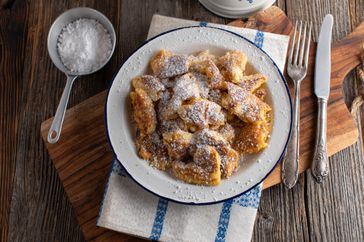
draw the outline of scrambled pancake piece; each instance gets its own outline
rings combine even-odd
[[[245,54],[240,51],[236,50],[227,52],[224,56],[223,56],[218,59],[218,66],[222,74],[225,78],[225,79],[230,81],[235,82],[243,78],[247,62],[247,58]]]
[[[220,71],[215,63],[214,59],[210,58],[197,58],[193,60],[190,67],[190,71],[199,73],[205,75],[207,78],[207,84],[209,88],[216,89],[222,89],[225,87],[224,84],[224,78],[220,72]]]
[[[221,153],[221,168],[222,176],[223,178],[227,178],[231,176],[237,169],[239,165],[240,156],[238,152],[229,146],[230,147],[225,147]]]
[[[164,86],[166,88],[173,88],[174,84],[175,84],[174,79],[175,78],[162,78],[164,79],[160,79],[160,81]]]
[[[173,54],[172,52],[162,49],[153,57],[150,63],[151,68],[153,72],[153,74],[160,78],[168,78],[187,73],[189,68],[190,62],[190,58],[186,55],[181,55]]]
[[[170,157],[174,160],[181,160],[186,157],[188,153],[188,149],[190,145],[192,137],[191,133],[180,130],[176,130],[176,131],[169,132],[167,133],[163,133],[163,141],[168,150],[168,153]]]
[[[226,118],[225,119],[226,112],[222,110],[221,106],[213,102],[207,100],[208,104],[206,111],[206,119],[207,119],[209,124],[209,128],[214,129],[215,129],[225,124]]]
[[[214,147],[218,150],[222,150],[222,146],[223,147],[229,146],[229,144],[224,138],[221,134],[216,131],[208,129],[203,129],[194,133],[191,141],[190,152],[193,156],[197,148],[197,147],[207,145]]]
[[[209,50],[205,50],[200,52],[196,55],[196,60],[201,61],[211,60],[212,61],[216,63],[217,59],[215,55],[211,54]]]
[[[215,89],[223,89],[225,88],[225,84],[223,75],[220,72],[220,71],[214,62],[210,60],[207,61],[207,66],[205,70],[205,72],[208,78],[208,84],[210,88]]]
[[[239,129],[240,129],[244,126],[245,126],[246,123],[241,120],[240,118],[233,114],[228,112],[227,115],[227,117],[228,123],[234,127],[234,130]]]
[[[221,106],[222,106],[221,103],[223,94],[222,90],[216,89],[211,89],[208,94],[208,95],[207,99],[220,105]]]
[[[134,116],[134,120],[136,124],[137,128],[139,128],[142,133],[148,134],[152,133],[155,131],[157,122],[156,115],[154,108],[154,105],[151,99],[143,89],[135,89],[135,91],[131,92],[130,95],[132,103]]]
[[[221,171],[222,177],[227,177],[231,175],[235,171],[238,166],[239,161],[240,157],[238,153],[233,149],[232,149],[230,145],[224,138],[221,134],[215,131],[207,129],[202,130],[197,132],[193,135],[190,148],[190,152],[193,156],[195,153],[197,148],[203,146],[207,145],[211,146],[215,148],[219,154],[221,159]]]
[[[192,74],[188,73],[179,77],[175,80],[175,84],[173,88],[173,95],[167,94],[161,101],[159,106],[160,106],[159,110],[161,119],[167,120],[170,119],[174,119],[178,117],[177,111],[185,101],[201,97],[200,96],[200,90],[195,78]]]
[[[222,99],[222,106],[232,113],[239,117],[243,121],[248,123],[252,123],[262,121],[264,121],[268,112],[271,110],[270,106],[249,92],[246,91],[240,87],[231,83],[226,84],[228,88],[228,92]]]
[[[235,130],[233,126],[228,123],[226,123],[226,124],[222,126],[217,130],[222,136],[225,140],[229,142],[229,144],[232,144],[235,137]]]
[[[235,80],[235,82],[233,82],[242,88],[246,91],[252,93],[256,91],[259,88],[265,83],[267,79],[266,76],[265,76],[261,74],[252,74],[254,75],[244,76],[239,79],[240,80]]]
[[[174,96],[176,98],[182,101],[184,101],[195,98],[199,98],[200,96],[200,88],[194,75],[193,76],[190,72],[179,77],[175,80],[175,84],[173,88]]]
[[[206,67],[206,65],[207,61],[211,61],[215,63],[217,62],[217,58],[208,51],[210,50],[204,50],[206,51],[202,51],[195,56],[194,55],[191,59],[190,69],[188,69],[192,72],[202,72]]]
[[[188,125],[190,130],[195,131],[199,129],[210,127],[219,127],[225,123],[225,119],[224,115],[221,110],[221,107],[217,104],[204,99],[196,99],[191,102],[187,104],[181,106],[178,112],[181,119]]]
[[[211,186],[218,185],[222,179],[230,177],[238,168],[241,155],[258,153],[268,145],[271,118],[270,107],[265,101],[267,94],[265,86],[267,77],[261,74],[246,75],[245,71],[247,60],[245,54],[237,50],[229,51],[221,57],[217,57],[208,51],[203,51],[195,55],[178,55],[166,50],[162,49],[151,59],[150,64],[153,74],[138,76],[132,79],[133,90],[130,94],[134,119],[137,128],[136,147],[141,158],[149,161],[150,165],[161,170],[171,170],[173,175],[177,178],[188,183]]]
[[[159,135],[155,132],[146,135],[139,132],[136,139],[136,147],[138,151],[139,156],[144,159],[149,161],[149,164],[154,167],[161,170],[167,170],[170,166],[170,158],[168,155],[168,151]]]
[[[216,149],[210,146],[205,146],[197,148],[192,160],[186,163],[181,161],[174,162],[172,165],[172,170],[174,175],[179,179],[189,183],[201,185],[206,185],[211,186],[218,185],[221,181],[221,173],[220,169],[221,163],[220,157]]]
[[[190,130],[194,131],[197,129],[201,129],[207,127],[208,127],[208,121],[206,118],[206,114],[205,116],[208,103],[204,100],[196,100],[192,102],[194,103],[182,105],[179,109],[178,113],[180,117],[188,126]]]
[[[267,141],[269,134],[269,126],[267,122],[260,122],[258,123],[254,123],[246,124],[240,131],[236,138],[234,148],[242,153],[253,154],[253,153],[257,153],[263,149],[268,145]]]
[[[225,84],[224,79],[220,72],[220,71],[214,62],[210,60],[206,60],[208,61],[205,61],[205,69],[203,70],[203,74],[204,72],[208,78],[207,81],[209,87],[213,89],[221,89],[225,88]]]
[[[172,92],[167,90],[161,95],[161,99],[159,101],[157,105],[157,112],[158,120],[169,120],[177,118],[176,111],[177,111],[179,106],[175,107],[172,107],[171,104]]]
[[[182,119],[178,118],[170,120],[161,120],[159,121],[159,125],[158,127],[161,132],[161,133],[165,133],[172,132],[178,130],[188,131],[188,127],[184,122]]]
[[[201,98],[207,99],[206,98],[208,97],[210,90],[208,86],[207,77],[207,76],[201,73],[197,72],[191,72],[191,73],[194,77],[196,81],[197,86],[198,86]]]
[[[159,80],[159,79],[153,76],[149,75],[141,75],[143,76],[138,76],[133,79],[132,82],[134,88],[137,89],[143,89],[149,96],[153,101],[156,101],[160,99],[163,91],[165,91],[165,87],[164,86]]]

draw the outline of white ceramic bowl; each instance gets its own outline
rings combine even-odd
[[[261,11],[271,6],[276,0],[199,0],[201,4],[209,10],[217,15],[228,18],[246,18],[250,16],[259,11]]]
[[[113,82],[108,94],[105,113],[107,134],[109,142],[116,158],[136,182],[147,190],[161,197],[181,203],[192,204],[211,204],[235,197],[248,191],[263,181],[274,168],[283,155],[290,132],[292,112],[291,101],[288,88],[284,79],[278,68],[268,55],[248,40],[239,35],[225,30],[209,27],[187,27],[170,31],[155,37],[144,44],[131,55],[120,69]],[[267,86],[269,91],[268,102],[273,107],[273,124],[268,147],[261,153],[244,157],[237,172],[228,179],[223,180],[219,186],[210,187],[188,184],[176,179],[167,172],[158,170],[148,165],[148,162],[139,158],[135,146],[135,129],[131,121],[131,114],[129,96],[132,78],[147,72],[149,61],[162,47],[176,53],[191,54],[208,49],[215,54],[221,55],[227,51],[234,49],[243,51],[248,57],[249,61],[256,71],[264,74],[268,77]]]

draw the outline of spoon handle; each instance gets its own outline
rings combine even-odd
[[[52,144],[54,144],[59,140],[63,122],[64,120],[65,113],[67,106],[70,94],[74,80],[78,77],[76,76],[67,76],[67,80],[66,85],[64,90],[59,104],[54,118],[52,124],[48,133],[48,142]]]

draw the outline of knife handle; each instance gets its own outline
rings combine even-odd
[[[300,82],[296,82],[295,85],[294,108],[292,127],[292,130],[288,145],[287,147],[286,154],[282,162],[282,180],[285,186],[290,189],[296,184],[298,177],[299,155],[299,148],[300,126],[299,124],[300,120]]]
[[[311,168],[311,172],[317,183],[321,183],[328,174],[329,170],[328,167],[327,144],[327,99],[322,98],[318,98],[318,111],[317,130],[316,135],[315,150],[312,164]]]

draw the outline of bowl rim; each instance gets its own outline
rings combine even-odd
[[[199,0],[200,4],[208,11],[211,12],[216,15],[226,18],[230,19],[234,19],[244,17],[248,17],[273,5],[275,1],[276,0],[265,0],[259,3],[255,4],[253,3],[249,3],[252,5],[248,6],[239,8],[235,7],[227,7],[210,0]]]
[[[225,6],[217,3],[217,2],[209,0],[200,0],[198,1],[202,3],[200,4],[205,4],[207,3],[212,5],[210,6],[213,6],[223,11],[243,12],[247,11],[248,12],[252,11],[252,12],[267,4],[267,2],[274,1],[272,0],[264,0],[260,2],[256,3],[248,3],[248,5],[244,7],[240,7],[240,8],[236,6],[235,7],[231,6]],[[244,5],[242,2],[241,4],[237,4],[240,5]]]
[[[287,82],[277,65],[271,57],[262,48],[258,47],[255,43],[243,36],[232,31],[216,27],[208,26],[187,26],[169,30],[161,33],[145,41],[132,52],[132,53],[120,66],[117,73],[114,74],[113,80],[110,84],[107,93],[104,109],[104,116],[105,130],[108,143],[111,149],[113,155],[113,159],[117,161],[123,168],[130,178],[143,189],[155,195],[160,198],[173,202],[180,204],[189,205],[199,206],[216,204],[226,202],[224,201],[230,200],[243,195],[247,193],[263,182],[272,172],[276,167],[284,155],[291,135],[293,119],[293,110],[292,99]],[[118,158],[111,141],[109,134],[107,106],[109,100],[110,92],[112,86],[119,71],[135,52],[151,41],[164,35],[183,29],[188,29],[190,28],[209,28],[227,32],[236,36],[243,39],[256,47],[266,55],[271,61],[278,72],[285,87],[288,97],[289,101],[290,117],[290,125],[288,134],[287,139],[281,154],[278,159],[275,163],[271,170],[269,170],[265,176],[250,188],[245,191],[229,197],[227,198],[215,201],[198,203],[194,202],[184,202],[160,195],[144,186],[133,177]]]
[[[116,46],[116,34],[115,29],[112,23],[108,17],[101,12],[95,9],[88,7],[76,7],[68,9],[56,17],[56,19],[52,22],[51,26],[48,31],[47,40],[47,47],[48,55],[52,61],[55,66],[61,71],[67,75],[72,76],[81,76],[93,74],[98,71],[107,65],[111,59],[114,53]],[[62,18],[67,15],[78,11],[84,11],[98,15],[101,18],[106,22],[108,26],[106,26],[97,19],[93,18],[88,18],[95,20],[105,28],[109,34],[111,39],[112,45],[110,54],[103,64],[98,68],[90,72],[81,72],[77,73],[70,70],[64,65],[60,57],[57,48],[56,50],[56,54],[58,57],[62,66],[58,65],[56,58],[53,54],[51,48],[52,44],[51,37],[52,33],[55,31],[56,25]],[[84,17],[78,17],[78,18],[68,23],[67,25],[63,26],[61,30],[69,24]]]

